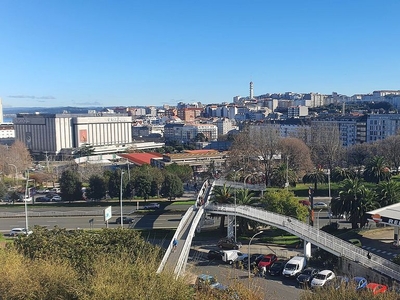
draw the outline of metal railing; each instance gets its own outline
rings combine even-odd
[[[75,216],[103,216],[104,214],[104,210],[85,211],[81,211],[75,210],[77,211],[45,211],[41,212],[29,211],[28,212],[29,217],[53,217],[58,216],[62,217]],[[23,212],[0,212],[0,218],[8,218],[21,217],[25,217],[25,213]]]
[[[222,179],[217,179],[219,180],[215,180],[214,183],[217,186],[222,186],[225,184],[226,186],[230,186],[234,188],[245,188],[250,190],[259,191],[264,191],[266,190],[266,186],[264,182],[264,184],[250,184],[237,181],[230,181]]]
[[[280,228],[297,236],[304,240],[338,256],[344,257],[363,265],[400,282],[400,266],[390,261],[376,255],[371,258],[367,258],[368,252],[361,248],[318,229],[297,220],[297,219],[277,214],[261,209],[248,206],[237,206],[235,211],[234,205],[225,205],[207,204],[205,209],[215,214],[236,215]]]
[[[189,255],[190,250],[193,238],[195,234],[196,229],[200,223],[204,212],[204,205],[199,207],[199,208],[192,222],[191,227],[187,236],[183,247],[176,266],[174,272],[175,276],[177,277],[184,273]],[[202,188],[203,194],[202,192],[202,196],[206,204],[210,198],[214,183],[209,185],[207,181],[203,185],[204,189]],[[204,199],[205,195],[207,197]]]

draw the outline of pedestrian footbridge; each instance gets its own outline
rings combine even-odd
[[[400,282],[400,266],[390,261],[375,255],[371,258],[368,258],[368,252],[363,249],[309,225],[299,221],[297,219],[274,213],[255,207],[239,205],[224,205],[212,204],[209,200],[216,182],[212,184],[205,183],[199,194],[198,200],[206,200],[204,205],[197,205],[190,207],[183,217],[167,250],[157,272],[161,272],[165,269],[173,270],[175,275],[178,276],[184,273],[191,245],[196,229],[200,229],[205,217],[205,212],[209,213],[232,216],[239,216],[282,229],[299,237],[304,240],[305,254],[310,256],[311,252],[311,244],[321,248],[337,256],[342,257],[355,262]],[[179,243],[176,251],[172,253],[172,242],[174,238],[178,239]]]

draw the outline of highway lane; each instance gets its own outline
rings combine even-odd
[[[43,226],[50,229],[56,226],[63,228],[72,229],[80,228],[85,229],[98,229],[107,227],[102,216],[71,216],[69,217],[28,217],[29,227],[31,228],[36,225]],[[134,224],[124,224],[124,227],[129,227],[137,229],[177,228],[181,217],[181,213],[176,214],[148,215],[142,215],[138,214],[130,215],[134,220]],[[13,217],[9,218],[0,218],[0,231],[7,233],[10,230],[15,227],[25,227],[25,217]],[[109,222],[109,228],[115,228],[121,225],[114,223],[118,215],[114,215]],[[93,219],[92,224],[88,221]]]

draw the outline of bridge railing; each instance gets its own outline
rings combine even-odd
[[[246,188],[250,190],[259,191],[265,191],[266,189],[266,185],[264,184],[252,184],[244,183],[240,181],[230,181],[223,179],[218,179],[214,181],[214,184],[217,186],[222,186],[225,184],[226,186],[230,186],[236,188]]]
[[[370,260],[367,255],[369,253],[363,249],[336,237],[293,218],[281,215],[257,208],[248,206],[237,206],[236,208],[232,205],[222,205],[208,204],[205,210],[220,214],[228,214],[232,215],[236,213],[236,215],[274,226],[285,230],[300,237],[302,239],[338,256],[345,257],[388,276],[400,282],[400,266],[390,261],[375,255]]]

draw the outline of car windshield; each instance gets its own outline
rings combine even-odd
[[[302,274],[307,275],[311,275],[312,274],[312,270],[311,269],[308,269],[304,270]]]
[[[285,269],[290,270],[295,270],[296,269],[296,265],[294,264],[286,264]]]
[[[322,274],[318,274],[314,277],[317,279],[324,280],[326,279],[326,275]]]
[[[281,262],[277,262],[273,264],[273,267],[277,267],[277,268],[282,266],[284,264]]]
[[[271,258],[270,260],[270,257],[265,257],[261,260],[264,262],[270,262]]]

